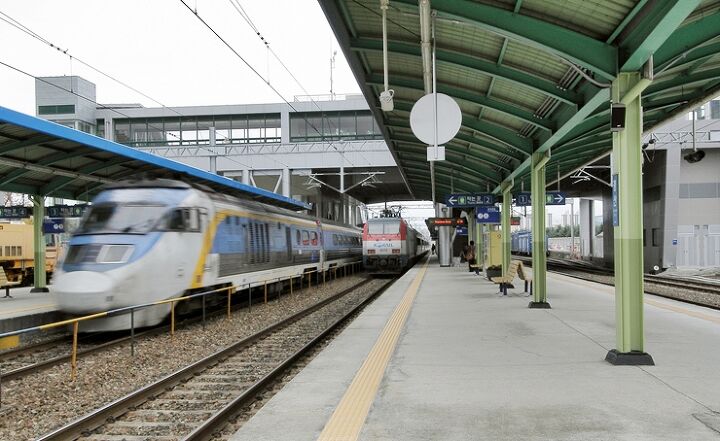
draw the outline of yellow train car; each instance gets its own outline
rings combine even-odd
[[[32,283],[35,266],[34,257],[33,224],[0,224],[0,264],[11,281],[22,281],[26,283]],[[44,235],[46,243],[46,256],[45,271],[50,275],[54,270],[58,257],[57,234]]]

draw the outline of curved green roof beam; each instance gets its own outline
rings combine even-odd
[[[605,78],[611,80],[616,77],[618,52],[614,46],[549,22],[469,0],[432,0],[432,8],[441,16],[472,23],[478,27],[521,42],[531,47],[555,54],[588,69]],[[393,3],[412,5],[417,10],[417,0],[394,0]]]
[[[510,148],[526,156],[530,155],[532,151],[532,142],[530,139],[521,137],[515,132],[493,123],[480,120],[475,116],[469,116],[463,113],[462,126],[482,133],[489,137],[494,139],[506,145]],[[410,112],[412,108],[412,104],[406,101],[398,100],[395,103],[395,108],[402,111]]]
[[[703,51],[698,46],[718,36],[718,29],[720,29],[720,13],[717,12],[713,14],[690,23],[680,28],[673,34],[673,38],[664,42],[654,54],[654,61],[655,65],[661,68],[675,58],[682,55],[684,52],[689,51],[688,56],[694,56],[696,51]],[[688,5],[697,5],[697,0],[686,1]]]
[[[520,154],[501,143],[495,141],[468,135],[460,131],[454,138],[460,141],[468,142],[482,151],[492,155],[498,158],[505,156],[519,163],[527,156]],[[404,129],[412,133],[409,123],[409,119],[393,118],[384,120],[385,126],[397,129]]]
[[[436,52],[436,58],[438,62],[452,64],[477,71],[492,77],[500,78],[521,86],[529,88],[570,105],[577,105],[578,95],[574,92],[562,89],[553,82],[520,70],[497,64],[495,61],[491,61],[459,52],[438,48]],[[421,57],[421,50],[418,42],[409,42],[390,40],[388,44],[388,52]],[[351,50],[367,52],[368,51],[382,52],[382,40],[373,38],[351,39]]]
[[[489,97],[484,94],[470,90],[438,83],[437,86],[437,91],[448,95],[454,98],[463,100],[480,106],[489,108],[522,121],[533,125],[543,130],[552,131],[554,127],[553,123],[549,120],[536,117],[532,112],[521,108],[515,105]],[[424,91],[424,87],[423,82],[419,79],[391,75],[391,85],[413,90]],[[374,74],[367,77],[368,84],[379,86],[383,85],[383,76]]]

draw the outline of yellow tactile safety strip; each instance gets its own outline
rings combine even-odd
[[[713,315],[691,310],[686,308],[671,305],[661,302],[645,298],[643,302],[649,305],[690,316],[696,318],[714,323],[720,324],[720,317]],[[614,286],[600,285],[596,283],[573,278],[568,276],[553,274],[553,277],[565,279],[574,283],[581,284],[604,291],[611,295],[615,295]]]
[[[25,312],[39,309],[48,308],[56,306],[55,304],[45,304],[43,305],[42,305],[31,307],[16,309],[11,310],[7,311],[0,311],[0,316],[8,315],[20,312]]]
[[[346,392],[318,438],[319,441],[351,441],[357,439],[363,426],[375,397],[387,366],[396,346],[400,333],[403,328],[411,307],[424,277],[428,265],[427,260],[405,293],[363,364],[358,371]]]

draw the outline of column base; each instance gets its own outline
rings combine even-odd
[[[611,364],[615,365],[642,366],[654,366],[655,364],[653,358],[645,352],[633,351],[626,353],[622,353],[613,348],[607,353],[605,360]]]
[[[533,309],[551,309],[550,303],[546,302],[538,302],[532,301],[530,302],[529,303],[528,308]]]
[[[37,293],[41,292],[45,293],[49,292],[49,289],[46,287],[42,287],[44,288],[32,288],[30,291],[30,293]]]

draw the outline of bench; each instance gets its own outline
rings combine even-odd
[[[0,289],[4,288],[6,292],[5,296],[2,298],[12,298],[9,292],[10,288],[20,285],[22,282],[22,280],[12,282],[8,280],[5,272],[4,268],[0,267]]]
[[[508,286],[511,286],[513,280],[517,277],[525,282],[525,292],[528,293],[528,285],[530,289],[528,296],[532,294],[532,276],[525,270],[521,261],[516,260],[512,260],[507,273],[502,276],[491,278],[491,281],[500,285],[500,290],[503,295],[507,295]]]
[[[524,291],[529,295],[533,295],[533,290],[532,285],[533,279],[532,275],[528,273],[524,265],[521,262],[518,269],[518,277],[525,282],[525,287]],[[528,290],[528,284],[529,286],[529,293]]]
[[[521,264],[520,261],[515,260],[511,261],[511,262],[507,272],[503,275],[498,277],[492,277],[491,280],[493,282],[500,285],[500,291],[503,295],[507,295],[507,289],[508,287],[516,277],[518,273],[518,269]]]

